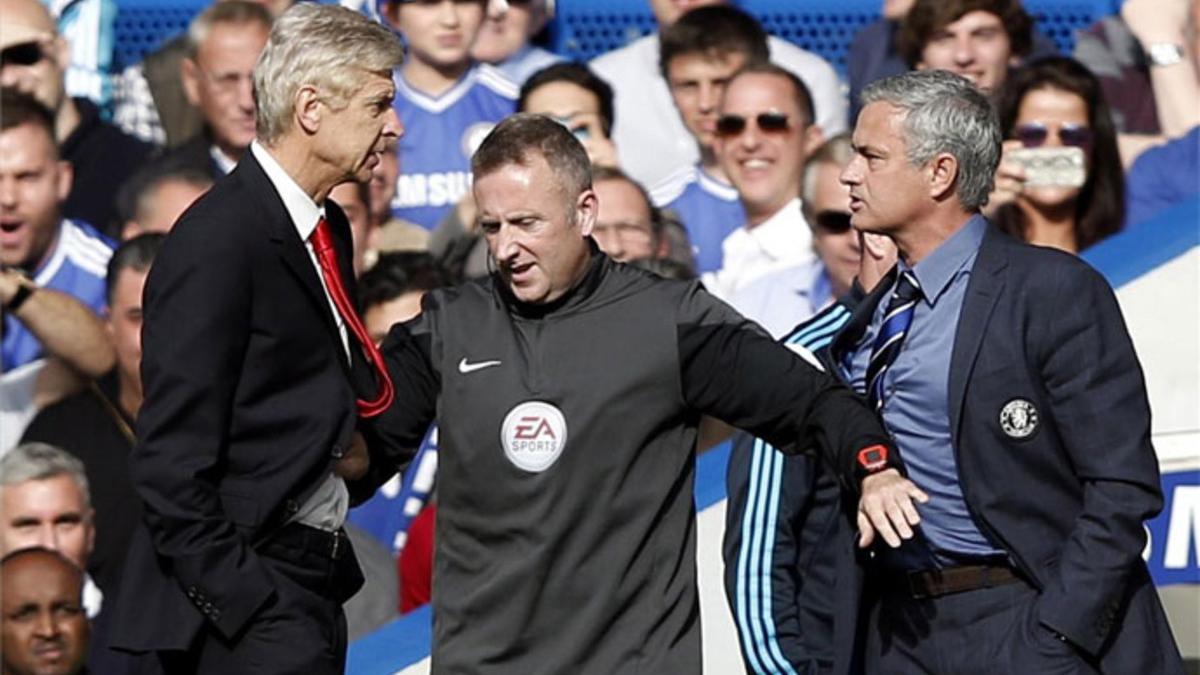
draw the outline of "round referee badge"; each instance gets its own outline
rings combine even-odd
[[[529,472],[539,473],[547,469],[560,457],[567,441],[567,428],[563,414],[557,407],[543,401],[526,401],[515,406],[504,419],[501,431],[501,441],[506,456],[515,466]]]
[[[1028,400],[1019,398],[1008,401],[1001,410],[999,419],[1002,430],[1010,437],[1016,439],[1024,439],[1033,434],[1039,423],[1039,414],[1034,405]]]

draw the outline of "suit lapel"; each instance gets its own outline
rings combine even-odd
[[[261,195],[260,203],[266,212],[269,236],[288,270],[304,290],[306,295],[321,318],[328,334],[335,344],[339,362],[347,372],[349,367],[339,333],[329,303],[315,267],[304,243],[301,239],[278,193],[251,152],[246,151],[236,170],[250,186],[252,194]]]
[[[967,387],[990,319],[1006,282],[1004,271],[1008,264],[1005,243],[998,229],[989,223],[972,269],[959,317],[951,359],[948,389],[948,398],[951,428],[956,444],[958,440],[963,405]]]

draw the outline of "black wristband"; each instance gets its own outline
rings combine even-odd
[[[5,305],[5,309],[11,312],[16,312],[33,293],[34,286],[31,284],[21,283],[12,297]]]

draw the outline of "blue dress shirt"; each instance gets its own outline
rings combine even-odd
[[[930,496],[929,503],[916,505],[921,518],[919,529],[937,564],[950,564],[964,557],[1004,556],[1003,552],[985,537],[967,508],[960,484],[950,423],[948,392],[950,362],[960,313],[971,272],[988,221],[976,214],[958,231],[912,269],[922,289],[923,299],[916,305],[912,323],[899,354],[884,375],[883,421],[899,448],[910,479]],[[848,380],[857,391],[864,391],[867,365],[873,344],[891,294],[879,303],[870,325],[852,355]],[[906,566],[923,556],[912,552],[914,544],[906,543],[901,549],[899,558]],[[900,270],[908,269],[901,261]]]

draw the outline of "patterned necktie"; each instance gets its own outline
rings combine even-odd
[[[901,275],[887,309],[874,343],[866,375],[868,401],[873,409],[879,411],[884,397],[884,376],[901,349],[906,334],[910,326],[916,305],[922,294],[918,281],[911,271],[904,271]]]
[[[373,400],[368,401],[359,399],[357,403],[360,416],[366,418],[373,417],[381,413],[391,404],[394,397],[393,385],[378,349],[368,335],[351,302],[347,296],[338,266],[329,225],[325,218],[320,218],[317,227],[310,239],[330,295],[345,324],[350,328],[369,360],[376,370],[380,386],[379,395]]]

